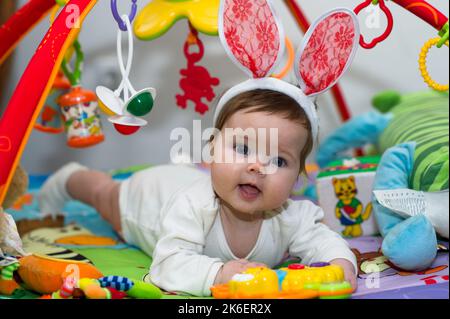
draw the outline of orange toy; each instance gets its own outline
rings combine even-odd
[[[88,263],[55,259],[35,254],[19,259],[20,266],[18,270],[18,274],[23,281],[26,287],[41,294],[50,294],[60,289],[66,278],[72,276],[80,278],[88,278],[97,279],[103,277],[103,274],[94,266]]]
[[[95,93],[81,88],[82,87],[74,87],[70,92],[62,96],[58,100],[58,104],[61,108],[66,133],[68,138],[67,142],[68,146],[77,148],[88,147],[102,142],[104,138],[101,127],[100,115],[97,107],[98,105],[97,99]]]

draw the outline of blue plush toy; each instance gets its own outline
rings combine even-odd
[[[407,270],[421,270],[429,267],[437,255],[437,234],[445,238],[449,239],[449,194],[449,94],[430,91],[411,94],[402,96],[395,92],[386,92],[374,98],[373,103],[377,110],[355,118],[345,124],[324,141],[318,151],[317,160],[319,165],[323,166],[342,156],[343,151],[370,143],[378,146],[379,150],[384,153],[377,171],[374,184],[373,208],[376,220],[383,239],[382,252],[397,267]]]

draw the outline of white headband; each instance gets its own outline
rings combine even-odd
[[[231,88],[221,98],[215,110],[214,119],[215,124],[222,109],[231,99],[242,93],[259,89],[273,90],[287,95],[295,100],[304,110],[311,124],[313,139],[317,139],[319,128],[319,121],[312,98],[334,86],[351,64],[359,44],[360,33],[357,17],[351,10],[344,8],[338,8],[326,13],[314,22],[306,33],[295,58],[295,72],[300,88],[278,79],[268,76],[276,67],[284,54],[284,30],[275,13],[271,0],[256,1],[248,2],[243,7],[239,0],[221,0],[219,16],[219,35],[225,50],[232,61],[252,78]]]
[[[310,122],[311,126],[313,140],[315,141],[318,135],[319,123],[319,119],[314,104],[311,99],[304,94],[302,90],[287,82],[274,78],[263,78],[259,79],[250,79],[231,88],[221,98],[215,110],[214,119],[215,124],[225,104],[238,95],[242,93],[259,89],[264,89],[276,91],[284,94],[295,100],[304,110]]]

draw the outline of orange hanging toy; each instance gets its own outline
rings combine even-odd
[[[101,126],[100,115],[97,98],[94,92],[81,88],[80,82],[82,71],[82,66],[84,58],[80,43],[76,40],[73,44],[76,56],[74,69],[73,72],[64,58],[62,65],[62,69],[73,87],[70,92],[58,98],[57,102],[61,109],[64,126],[67,136],[67,145],[76,148],[83,148],[92,146],[104,141],[104,137]]]
[[[85,90],[80,87],[74,87],[70,92],[62,96],[58,100],[58,104],[60,105],[63,117],[65,129],[68,138],[67,142],[68,146],[76,148],[81,148],[95,145],[105,140],[101,128],[100,115],[98,109],[96,94],[88,90]]]

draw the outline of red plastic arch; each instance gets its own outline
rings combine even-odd
[[[25,35],[43,18],[44,18],[55,4],[55,0],[32,0],[22,7],[11,16],[5,24],[0,27],[0,66]]]
[[[401,6],[432,26],[437,30],[440,31],[443,27],[448,21],[448,18],[442,13],[426,1],[422,0],[391,0],[395,3]]]
[[[71,0],[64,8],[48,31],[32,58],[19,83],[0,121],[0,204],[2,203],[13,174],[21,156],[34,124],[46,100],[56,76],[66,51],[77,35],[82,22],[89,12],[96,4],[98,0]],[[29,25],[22,28],[23,32],[30,29],[51,7],[50,2],[54,5],[54,0],[31,0],[29,6],[36,6],[35,16],[31,15],[18,17],[19,22]],[[13,46],[19,41],[23,33],[19,35],[21,28],[16,28],[16,38],[11,36],[8,43]],[[3,47],[3,56],[8,55],[7,51]],[[7,47],[8,52],[12,50]]]

